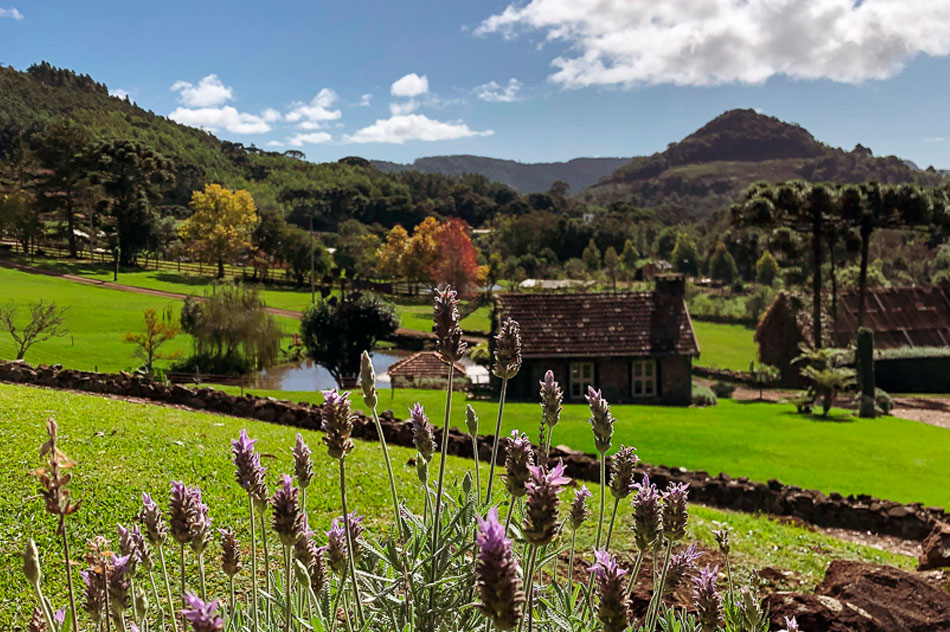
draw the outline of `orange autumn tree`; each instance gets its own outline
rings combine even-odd
[[[442,223],[435,235],[435,240],[438,247],[438,256],[431,268],[431,275],[435,284],[451,284],[462,297],[468,298],[474,295],[478,284],[478,274],[477,253],[471,239],[469,226],[462,219],[452,218]]]

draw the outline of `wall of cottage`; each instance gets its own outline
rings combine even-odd
[[[845,496],[785,485],[776,480],[754,482],[745,477],[733,478],[723,473],[714,476],[704,471],[691,471],[659,465],[643,464],[637,469],[663,488],[670,481],[690,484],[690,497],[693,502],[744,512],[762,512],[778,516],[792,516],[819,526],[859,530],[923,541],[937,522],[948,522],[950,516],[940,508],[882,500],[867,495]],[[0,362],[0,382],[17,383],[151,400],[157,402],[302,428],[318,429],[321,424],[320,406],[246,395],[240,397],[209,388],[190,388],[180,385],[165,385],[125,373],[105,374],[43,366],[33,367],[23,362]],[[570,477],[594,483],[600,479],[598,457],[559,446],[552,450],[552,457],[563,459]],[[388,442],[402,446],[413,446],[411,424],[395,418],[391,410],[380,414],[382,428]],[[470,459],[474,452],[469,436],[453,428],[449,436],[449,454]],[[360,411],[356,411],[354,436],[366,440],[379,440],[375,425]],[[489,460],[491,455],[492,436],[480,435],[477,442],[480,460]],[[503,465],[505,450],[499,450],[499,463]],[[441,430],[436,430],[437,439],[441,440]]]

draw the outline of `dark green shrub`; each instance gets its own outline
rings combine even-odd
[[[692,390],[691,405],[699,407],[714,406],[718,404],[718,401],[715,393],[708,387],[702,386],[694,383],[692,386]]]
[[[726,399],[730,398],[738,386],[733,383],[722,381],[718,381],[712,385],[712,390],[717,398],[722,398]]]

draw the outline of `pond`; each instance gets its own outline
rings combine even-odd
[[[252,387],[260,389],[292,391],[317,391],[326,390],[337,386],[336,382],[325,368],[308,359],[300,362],[282,365],[261,371],[256,377]],[[390,389],[390,381],[387,372],[391,365],[413,354],[415,352],[401,349],[389,349],[371,354],[377,378],[377,389]],[[462,360],[468,376],[473,382],[487,381],[488,376],[487,370],[475,364],[467,357]]]

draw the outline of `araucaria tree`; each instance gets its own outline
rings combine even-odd
[[[217,184],[207,184],[204,191],[194,191],[190,205],[194,214],[181,225],[180,234],[183,239],[193,244],[202,257],[209,261],[217,264],[219,278],[224,278],[224,261],[232,261],[241,251],[250,247],[252,234],[259,220],[253,198],[248,191],[227,189]]]
[[[101,204],[114,220],[117,246],[121,249],[120,260],[123,265],[131,265],[138,254],[149,247],[154,241],[157,219],[151,204],[161,198],[162,191],[173,181],[170,162],[154,151],[136,142],[124,140],[101,141],[94,146],[90,154],[91,167],[94,171],[90,179],[100,185],[107,198]]]
[[[341,387],[353,387],[360,370],[362,351],[374,349],[377,342],[394,333],[398,326],[398,319],[392,306],[384,302],[377,295],[353,293],[343,300],[333,297],[318,301],[306,308],[301,321],[301,337],[309,356],[328,371]]]

